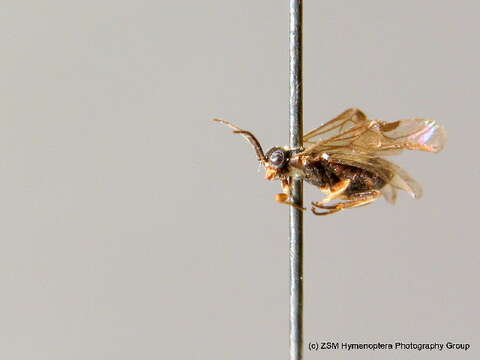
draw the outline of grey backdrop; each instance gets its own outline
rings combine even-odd
[[[250,147],[227,129],[208,120],[217,115],[255,132],[266,148],[288,142],[288,1],[42,1],[3,1],[1,13],[0,100],[0,359],[286,359],[288,355],[288,208],[273,202],[280,185],[263,180]],[[317,126],[352,105],[363,109],[372,117],[391,121],[412,116],[428,116],[446,125],[450,143],[442,154],[408,153],[396,159],[424,185],[425,197],[417,202],[403,192],[394,208],[381,199],[373,205],[322,218],[305,214],[305,341],[392,342],[470,342],[469,352],[306,352],[305,359],[472,359],[480,357],[479,314],[478,171],[479,26],[477,1],[305,1],[305,131]],[[321,199],[319,191],[306,186],[305,201]]]

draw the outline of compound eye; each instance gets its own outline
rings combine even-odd
[[[270,164],[278,168],[282,166],[284,162],[285,158],[284,152],[280,150],[276,150],[270,155],[269,160]]]

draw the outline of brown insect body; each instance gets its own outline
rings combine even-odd
[[[349,195],[361,192],[365,192],[371,190],[381,190],[386,183],[382,178],[364,169],[334,162],[322,158],[318,159],[305,161],[303,168],[304,175],[303,179],[310,184],[317,186],[321,189],[331,189],[342,180],[350,180],[349,186],[345,189],[344,194],[348,196]],[[295,162],[294,160],[292,166]]]
[[[350,184],[345,191],[346,195],[354,193],[368,191],[373,189],[380,190],[387,183],[381,177],[361,168],[330,161],[321,156],[314,158],[301,156],[291,155],[291,151],[279,148],[274,149],[282,149],[287,155],[288,162],[285,167],[277,170],[277,177],[284,180],[289,177],[298,177],[309,183],[322,189],[327,192],[342,180],[350,180]]]
[[[312,202],[312,212],[317,215],[327,215],[346,209],[368,204],[383,195],[389,203],[394,203],[398,189],[407,191],[417,199],[423,194],[420,186],[406,171],[381,156],[398,154],[404,149],[439,152],[446,143],[446,133],[443,127],[431,120],[420,118],[395,121],[390,123],[368,119],[362,111],[357,109],[348,109],[340,115],[303,136],[305,148],[293,150],[288,148],[274,147],[264,154],[260,144],[253,134],[223,120],[213,119],[232,128],[234,132],[243,135],[254,147],[258,160],[265,168],[267,180],[281,179],[283,193],[276,196],[278,202],[297,207],[290,199],[290,178],[300,178],[317,187],[327,195],[321,202]],[[333,200],[345,200],[332,205],[326,205]]]

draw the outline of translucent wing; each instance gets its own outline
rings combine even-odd
[[[346,165],[353,166],[364,169],[382,178],[387,184],[381,191],[390,203],[394,203],[396,198],[396,190],[399,189],[404,190],[411,194],[415,198],[419,199],[422,195],[422,188],[406,171],[395,164],[385,159],[378,157],[365,154],[345,153],[335,153],[329,157],[329,161]]]
[[[397,192],[396,188],[389,184],[387,184],[379,191],[381,191],[385,199],[391,204],[395,204],[397,197]]]
[[[400,153],[403,149],[420,150],[430,152],[437,152],[443,149],[447,139],[446,132],[443,127],[432,120],[421,118],[415,118],[397,121],[389,123],[375,120],[369,120],[361,110],[355,109],[349,109],[334,119],[304,135],[303,139],[306,149],[300,154],[326,153],[331,154],[339,152],[345,152],[362,154],[389,155]]]
[[[366,115],[359,109],[352,108],[345,111],[333,119],[313,130],[307,133],[303,137],[303,141],[305,145],[310,144],[315,144],[334,137],[351,129],[357,126],[368,122]]]

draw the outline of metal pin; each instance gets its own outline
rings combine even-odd
[[[303,215],[302,211],[290,206],[290,360],[301,360],[303,353]],[[303,98],[302,65],[302,0],[290,0],[290,29],[289,33],[290,43],[290,109],[289,113],[290,145],[291,148],[300,148],[304,145],[302,140],[303,132]],[[302,207],[303,205],[303,184],[302,180],[293,180],[292,189],[292,198],[294,203]]]

